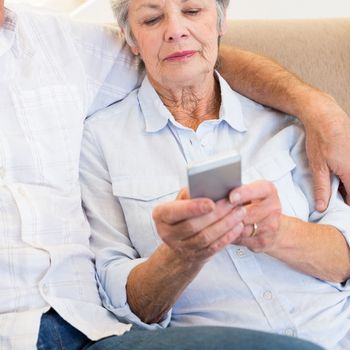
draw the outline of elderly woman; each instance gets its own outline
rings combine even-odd
[[[132,52],[140,57],[146,69],[146,76],[140,88],[123,101],[89,119],[86,124],[81,162],[82,193],[84,205],[92,228],[92,246],[96,253],[96,263],[105,306],[119,318],[147,329],[174,326],[205,325],[233,326],[295,336],[311,340],[329,348],[349,348],[350,344],[350,288],[346,281],[350,274],[349,245],[350,224],[348,220],[350,210],[338,194],[338,180],[332,179],[333,193],[327,210],[321,213],[315,210],[311,178],[305,154],[303,130],[293,117],[282,115],[245,98],[232,90],[215,70],[218,52],[218,43],[225,30],[225,14],[229,0],[114,0],[114,9]],[[229,150],[238,150],[242,158],[243,185],[230,193],[229,197],[215,203],[208,198],[190,199],[186,190],[180,190],[187,185],[186,164]]]

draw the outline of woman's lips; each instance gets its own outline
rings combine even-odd
[[[165,58],[166,61],[183,61],[193,56],[196,52],[197,51],[191,50],[189,51],[176,52],[170,55]]]

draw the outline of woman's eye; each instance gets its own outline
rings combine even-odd
[[[196,9],[198,8],[194,9],[191,9],[184,11],[186,14],[191,15],[193,16],[198,14],[200,13],[200,9]]]
[[[159,23],[160,17],[154,17],[152,18],[151,18],[144,20],[144,24],[150,26],[157,23],[158,21]]]

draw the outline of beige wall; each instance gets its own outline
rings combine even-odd
[[[350,0],[269,0],[231,0],[228,14],[230,18],[239,18],[243,19],[248,18],[261,18],[265,19],[272,18],[301,18],[350,17]]]
[[[272,18],[308,18],[331,17],[350,17],[350,0],[232,0],[228,12],[228,18],[261,18],[265,19]],[[112,18],[109,7],[109,0],[5,0],[5,3],[20,2],[29,3],[42,6],[46,6],[56,11],[65,12],[77,11],[83,17],[81,18],[90,20],[94,18],[98,21],[110,21]]]

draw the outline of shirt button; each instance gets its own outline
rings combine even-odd
[[[44,295],[47,295],[49,291],[49,290],[46,284],[45,283],[42,287],[42,291]]]
[[[271,300],[273,295],[272,296],[272,292],[268,290],[269,291],[265,291],[263,295],[264,299],[267,300]]]
[[[284,335],[291,336],[292,336],[292,337],[296,335],[296,332],[291,328],[287,328],[284,333],[286,334]]]
[[[239,257],[244,257],[246,254],[244,250],[240,248],[239,247],[236,251],[236,255]]]

